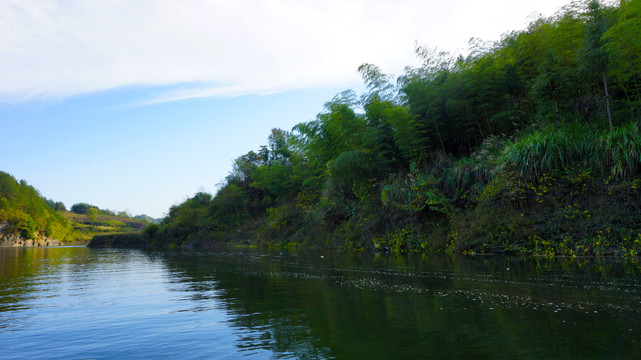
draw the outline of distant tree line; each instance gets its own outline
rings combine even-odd
[[[85,203],[77,203],[71,206],[70,211],[77,214],[86,215],[91,211],[92,213],[94,208],[97,214],[97,215],[122,217],[129,218],[134,218],[142,221],[151,223],[159,221],[146,215],[141,215],[133,216],[126,211],[120,211],[118,212],[107,209],[102,209],[97,206],[91,204]],[[64,211],[64,204],[60,203],[55,203],[55,207],[51,206],[57,210],[61,210]]]
[[[53,200],[46,198],[43,197],[43,198],[45,202],[48,206],[56,211],[67,211],[66,207],[65,207],[64,203],[60,202],[57,202]]]
[[[96,212],[101,215],[114,216],[116,216],[116,213],[110,210],[106,209],[101,209],[97,206],[86,203],[77,203],[71,206],[70,211],[77,214],[86,215],[92,209],[96,209]]]

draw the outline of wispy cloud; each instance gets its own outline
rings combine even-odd
[[[90,0],[5,0],[0,3],[0,102],[21,102],[36,99],[58,99],[126,86],[156,86],[181,85],[179,90],[169,91],[149,100],[147,104],[196,98],[223,97],[268,93],[314,86],[346,86],[360,80],[355,68],[363,62],[374,63],[389,71],[398,72],[403,66],[414,63],[413,46],[414,42],[427,43],[457,52],[465,51],[467,40],[472,36],[495,39],[504,31],[524,26],[530,13],[537,10],[549,14],[563,4],[564,0],[543,0],[533,3],[505,0],[482,2],[468,0],[453,2],[414,0],[274,0],[270,1],[228,0]],[[193,87],[184,84],[199,84]]]

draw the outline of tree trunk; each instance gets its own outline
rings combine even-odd
[[[603,79],[605,92],[606,107],[608,118],[609,123],[610,131],[613,131],[613,125],[610,107],[609,96],[609,95],[606,76],[605,69],[602,72]]]
[[[432,116],[432,119],[434,123],[440,143],[443,153],[444,154],[446,154],[446,152],[442,138],[440,134],[439,128],[436,120],[434,116]]]

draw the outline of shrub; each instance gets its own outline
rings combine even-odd
[[[152,224],[154,223],[147,225],[143,232],[145,239],[149,240],[153,238],[158,231],[160,226],[157,224]]]
[[[601,162],[605,164],[610,170],[611,175],[621,178],[626,178],[637,174],[641,164],[641,135],[638,123],[634,122],[618,128],[606,133],[601,136],[599,145],[601,157]]]

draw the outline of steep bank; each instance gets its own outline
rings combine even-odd
[[[238,157],[216,194],[199,193],[172,208],[161,224],[148,230],[152,245],[162,247],[204,247],[228,242],[264,246],[298,243],[312,246],[390,251],[421,251],[583,256],[590,255],[636,256],[641,249],[639,180],[641,176],[641,70],[639,66],[641,1],[626,1],[616,5],[592,0],[575,2],[550,18],[535,19],[526,29],[506,33],[499,42],[473,44],[467,57],[457,56],[418,46],[419,67],[409,67],[397,78],[368,63],[359,66],[366,90],[361,96],[350,90],[337,94],[313,120],[297,124],[289,131],[273,128],[266,145]]]
[[[74,240],[72,224],[68,221],[57,211],[49,205],[36,189],[23,180],[18,181],[10,174],[0,171],[0,221],[3,225],[1,231],[4,246],[53,246],[61,241]]]
[[[175,228],[154,235],[152,246],[163,248],[195,248],[204,249],[229,244],[271,247],[295,244],[314,247],[387,252],[471,253],[549,256],[604,256],[637,257],[641,252],[641,177],[618,180],[583,169],[564,169],[546,172],[535,182],[519,182],[517,176],[508,172],[488,184],[468,202],[442,210],[435,208],[418,211],[411,209],[390,209],[380,204],[373,209],[357,213],[339,222],[318,217],[314,212],[306,213],[294,206],[282,206],[271,211],[277,216],[254,219],[252,223],[226,231],[206,231],[180,232]]]
[[[0,247],[34,247],[57,246],[61,246],[66,244],[59,240],[39,236],[39,234],[33,239],[27,239],[22,237],[19,232],[14,232],[6,231],[11,225],[7,222],[0,222]]]

